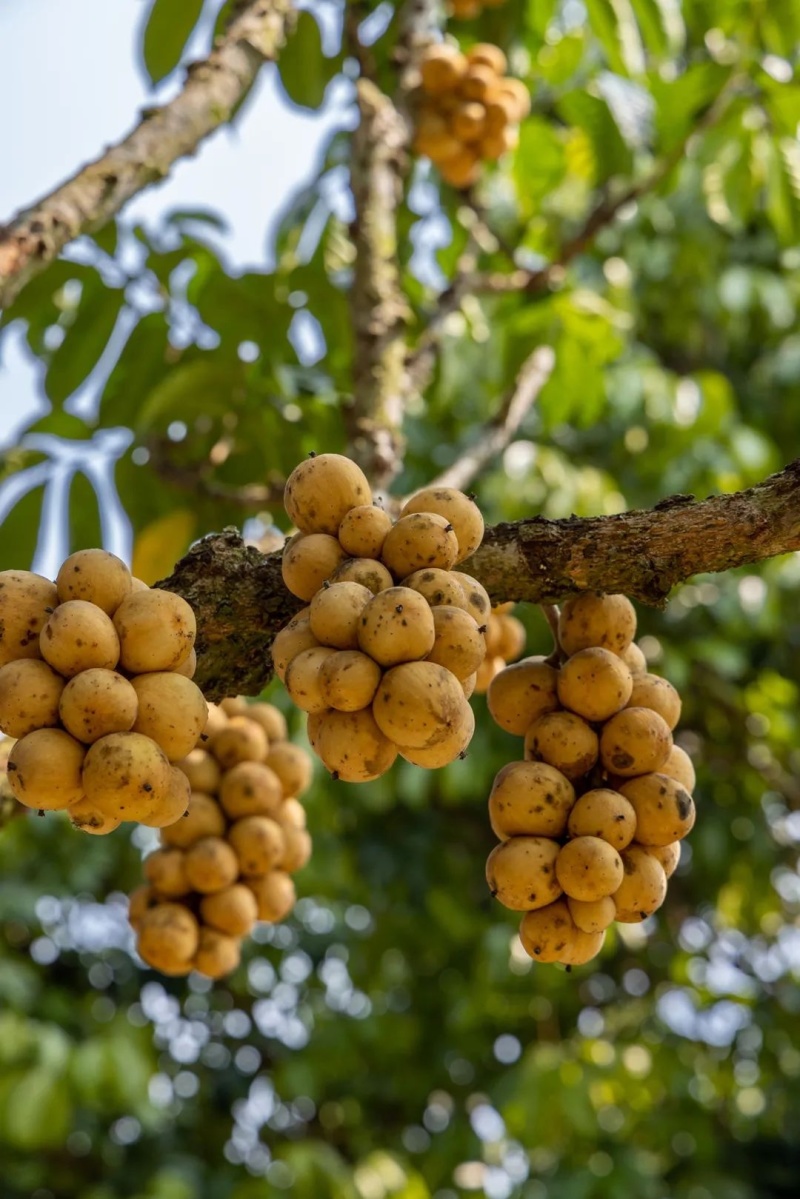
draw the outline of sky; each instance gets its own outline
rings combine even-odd
[[[152,90],[137,60],[138,31],[149,6],[147,0],[20,0],[0,5],[0,111],[6,113],[13,136],[4,138],[3,161],[0,165],[0,224],[47,193],[135,126],[141,106],[167,101],[180,88],[180,70]],[[178,163],[167,181],[130,202],[122,218],[156,224],[161,214],[172,207],[208,207],[220,211],[229,223],[229,234],[218,237],[229,261],[238,266],[263,264],[269,226],[290,192],[305,181],[327,132],[341,119],[341,103],[334,97],[320,115],[289,108],[283,99],[275,70],[267,67],[235,127],[222,130],[205,143],[196,157]],[[41,369],[16,330],[4,338],[0,360],[0,448],[13,443],[15,434],[38,410],[46,411],[39,380]],[[187,49],[186,60],[203,56],[208,44],[208,34],[195,38]]]

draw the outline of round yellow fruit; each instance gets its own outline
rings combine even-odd
[[[619,854],[609,843],[595,836],[579,836],[565,844],[558,855],[556,874],[561,888],[570,898],[592,902],[613,894],[623,880],[623,864]]]
[[[645,919],[659,908],[666,897],[667,885],[665,872],[661,864],[652,853],[636,843],[621,852],[624,873],[622,881],[613,896],[616,908],[616,919],[622,923],[638,923]]]
[[[469,704],[465,704],[462,711],[462,717],[445,738],[431,746],[421,748],[400,746],[398,748],[401,757],[410,763],[426,769],[437,769],[466,756],[466,752],[475,730],[475,715]]]
[[[282,577],[287,588],[297,597],[308,603],[331,576],[345,558],[345,554],[335,536],[322,533],[311,533],[297,536],[287,543],[282,559]]]
[[[174,971],[180,973],[185,964],[187,972],[198,945],[199,935],[198,923],[191,911],[180,903],[160,903],[143,912],[138,918],[138,939],[137,948],[140,955],[147,964],[168,974]]]
[[[359,648],[382,666],[387,667],[424,658],[432,649],[435,639],[435,626],[430,606],[419,593],[409,588],[399,586],[387,589],[374,596],[361,614],[359,628]]]
[[[92,805],[86,798],[82,798],[67,806],[66,811],[73,828],[78,831],[94,835],[107,835],[115,831],[122,822],[119,818],[108,816]]]
[[[565,653],[570,656],[585,648],[601,647],[621,655],[630,644],[636,632],[636,615],[633,606],[626,596],[617,594],[608,595],[591,592],[584,592],[566,600],[561,609],[558,628],[559,641]]]
[[[283,920],[292,910],[296,901],[296,894],[294,882],[287,872],[279,870],[273,870],[262,876],[244,879],[246,884],[252,892],[256,900],[258,920],[273,923]]]
[[[561,895],[562,891],[555,869],[560,847],[556,841],[544,837],[518,836],[504,841],[491,851],[486,864],[486,879],[493,897],[510,910],[527,911],[546,906]]]
[[[219,788],[219,800],[228,818],[232,820],[237,820],[247,816],[264,815],[272,816],[283,802],[283,793],[280,778],[267,764],[252,762],[241,762],[223,774]]]
[[[451,577],[462,587],[465,597],[466,609],[475,619],[480,628],[487,624],[491,611],[492,605],[487,591],[478,581],[471,576],[461,571],[450,571]]]
[[[458,543],[452,526],[445,518],[433,513],[418,512],[401,517],[393,526],[387,535],[382,548],[381,560],[397,580],[425,567],[447,570],[454,565],[458,554]]]
[[[204,924],[232,937],[243,937],[250,933],[258,918],[258,903],[252,890],[243,883],[234,883],[229,887],[203,897],[200,903],[200,915]]]
[[[288,730],[286,718],[279,708],[272,704],[265,702],[259,702],[248,705],[246,714],[248,718],[261,725],[267,735],[269,743],[277,742],[286,740],[288,736]]]
[[[308,753],[302,748],[290,742],[282,742],[270,747],[267,765],[279,777],[283,791],[284,798],[295,797],[303,794],[311,784],[313,777],[313,763]]]
[[[504,730],[517,736],[524,736],[534,721],[544,714],[558,709],[559,703],[557,692],[558,672],[542,657],[529,657],[503,669],[492,678],[487,691],[487,704],[493,720]]]
[[[129,569],[122,560],[110,552],[100,549],[86,549],[75,552],[66,559],[59,570],[56,581],[59,603],[74,600],[87,601],[101,608],[107,615],[112,616],[121,603],[131,593],[132,579]]]
[[[478,671],[486,655],[485,641],[474,618],[464,609],[447,605],[439,605],[431,608],[434,621],[435,641],[425,660],[444,666],[461,681]]]
[[[201,927],[198,946],[192,964],[193,968],[199,973],[211,979],[218,979],[226,976],[234,971],[241,962],[241,945],[240,940],[208,927]]]
[[[313,847],[310,835],[305,829],[290,827],[283,827],[284,841],[284,851],[276,867],[292,875],[304,867],[310,859]]]
[[[456,729],[462,726],[467,702],[458,680],[450,671],[433,662],[405,662],[386,671],[377,690],[372,708],[377,725],[385,736],[395,744],[410,748],[428,748],[444,740]]]
[[[432,96],[440,96],[452,91],[463,76],[467,68],[467,61],[464,55],[454,46],[448,43],[438,43],[426,47],[421,58],[420,67],[422,86],[425,93]]]
[[[166,792],[159,795],[150,810],[140,816],[140,821],[148,827],[160,829],[172,825],[187,814],[191,798],[191,789],[188,779],[177,766],[171,766],[169,774],[169,786]]]
[[[696,774],[690,756],[680,747],[674,744],[664,763],[659,767],[659,772],[681,784],[689,793],[693,793],[696,783]]]
[[[560,963],[569,967],[582,965],[595,958],[602,948],[605,938],[605,930],[593,932],[587,932],[576,927],[576,933],[572,941],[560,959]]]
[[[128,915],[129,921],[134,930],[138,930],[143,915],[157,904],[158,900],[152,888],[148,885],[144,884],[135,889],[129,896],[129,911]]]
[[[329,706],[321,688],[321,671],[325,661],[335,654],[337,650],[324,646],[302,651],[289,663],[284,681],[288,694],[297,707],[309,713],[325,711]]]
[[[63,810],[83,797],[84,791],[82,772],[86,751],[84,746],[61,729],[48,728],[33,731],[13,744],[7,764],[7,782],[14,796],[23,805],[36,810]]]
[[[445,605],[467,610],[467,603],[464,589],[452,571],[447,571],[436,568],[428,568],[415,571],[402,580],[402,586],[418,591],[427,601],[431,607]]]
[[[559,771],[543,762],[517,761],[503,766],[496,776],[489,797],[489,816],[492,829],[500,840],[520,836],[560,837],[565,833],[569,814],[575,801],[575,791],[570,781]]]
[[[266,816],[250,816],[236,821],[227,832],[228,842],[239,860],[240,872],[245,875],[260,875],[279,865],[285,851],[285,840],[284,831],[276,821]]]
[[[108,815],[126,821],[137,821],[149,815],[162,799],[168,797],[172,786],[170,763],[158,745],[148,737],[135,732],[122,732],[107,735],[94,742],[86,752],[82,770],[83,789],[90,802]]]
[[[238,763],[244,761],[264,762],[270,749],[266,733],[261,726],[245,717],[233,717],[215,734],[209,738],[208,748],[224,771],[230,769]]]
[[[444,518],[452,525],[457,540],[458,548],[457,562],[461,562],[475,552],[482,542],[484,534],[484,520],[478,505],[471,497],[456,489],[448,487],[430,487],[417,492],[405,502],[401,511],[402,517],[414,513],[435,513]]]
[[[207,836],[196,841],[186,849],[184,857],[184,867],[186,875],[192,889],[203,894],[210,894],[230,886],[236,881],[240,871],[239,860],[235,851],[229,842],[221,837]]]
[[[67,682],[60,697],[59,710],[60,719],[67,731],[77,739],[87,744],[91,744],[103,737],[113,733],[130,731],[133,727],[138,711],[138,697],[132,683],[116,671],[100,668],[83,670]]]
[[[592,934],[600,933],[610,926],[616,918],[616,907],[612,896],[606,896],[598,900],[592,901],[583,901],[567,897],[568,908],[576,926],[580,931]]]
[[[0,571],[0,667],[18,659],[41,658],[39,634],[58,603],[56,584],[33,572],[13,570]]]
[[[190,605],[179,595],[161,589],[149,589],[145,591],[134,591],[124,600],[116,611],[113,619],[120,643],[120,666],[130,674],[171,671],[185,661],[194,645],[196,633],[196,618]]]
[[[183,851],[175,847],[157,849],[145,858],[143,864],[143,872],[146,879],[158,896],[166,898],[178,898],[187,894],[191,889],[185,870],[185,857]]]
[[[636,642],[632,641],[623,652],[619,655],[628,667],[632,675],[635,675],[647,672],[647,661],[643,652]]]
[[[585,774],[595,765],[598,757],[598,739],[596,734],[585,721],[571,712],[556,711],[546,713],[536,719],[525,734],[524,750],[526,760],[543,761],[554,767],[571,780],[576,779]]]
[[[40,636],[40,654],[52,668],[67,679],[82,671],[92,668],[115,669],[120,657],[120,643],[112,619],[98,607],[85,601],[69,601],[58,606],[43,626]]]
[[[660,770],[673,746],[672,735],[668,725],[659,714],[646,708],[626,708],[614,716],[604,725],[600,740],[600,753],[602,764],[606,771],[627,778]]]
[[[669,879],[675,871],[680,861],[681,853],[681,844],[679,840],[668,845],[660,847],[648,847],[648,851],[660,864],[664,870],[666,878]]]
[[[371,705],[382,676],[381,667],[370,657],[359,650],[343,650],[334,653],[323,662],[319,674],[319,688],[325,706],[342,711],[356,711]]]
[[[633,681],[632,691],[627,707],[640,707],[650,709],[660,714],[672,731],[680,719],[682,703],[678,692],[669,681],[654,674],[641,673]]]
[[[189,679],[179,674],[168,672],[156,672],[136,676],[131,681],[138,699],[138,713],[132,730],[150,737],[161,747],[170,760],[175,761],[185,757],[196,746],[207,720],[207,704],[200,689]]]
[[[311,631],[321,645],[343,650],[356,650],[359,643],[359,622],[363,611],[373,598],[373,594],[366,586],[351,582],[339,582],[323,586],[311,600],[309,618]]]
[[[369,558],[344,559],[331,576],[331,582],[353,582],[367,587],[372,593],[376,594],[393,586],[394,581],[390,572],[380,561]]]
[[[562,665],[558,675],[557,688],[559,700],[563,706],[590,722],[605,721],[626,706],[633,690],[633,680],[629,670],[620,657],[608,650],[598,647],[591,647],[577,652]]]
[[[632,842],[636,834],[636,813],[630,801],[618,792],[609,788],[597,788],[584,792],[576,802],[569,815],[568,830],[571,837],[589,836],[602,839],[619,852]]]
[[[19,738],[37,729],[56,726],[59,722],[59,703],[66,681],[44,661],[38,659],[22,658],[0,667],[0,731],[14,738]]]
[[[392,526],[392,519],[385,510],[374,504],[352,507],[342,519],[338,532],[338,538],[343,551],[354,558],[380,558],[382,548],[386,537]]]
[[[546,906],[526,913],[521,920],[519,934],[522,945],[526,953],[535,961],[553,963],[562,961],[577,939],[578,931],[571,916],[566,899],[559,898]]]
[[[204,749],[199,747],[194,749],[184,758],[174,763],[185,775],[192,791],[204,792],[212,795],[216,793],[222,777],[222,773],[218,764],[212,755]]]
[[[519,619],[513,616],[503,613],[495,616],[496,636],[495,653],[507,662],[517,659],[524,652],[527,635],[525,627]]]
[[[692,796],[683,788],[681,784],[661,773],[649,773],[631,779],[622,786],[621,791],[636,811],[636,841],[645,846],[664,847],[685,837],[694,826],[696,814]]]
[[[161,829],[161,841],[163,845],[173,846],[183,849],[187,849],[196,842],[205,838],[223,838],[226,828],[225,817],[219,805],[213,797],[199,792],[191,792],[187,814]]]
[[[328,770],[344,782],[365,782],[380,777],[393,765],[398,751],[396,745],[385,736],[376,722],[371,709],[354,712],[341,712],[333,710],[311,716],[308,723],[308,735],[312,746]]]
[[[350,509],[373,503],[371,490],[365,475],[356,464],[344,456],[333,453],[323,453],[307,459],[296,466],[287,479],[284,495],[284,506],[290,521],[303,533],[337,535],[343,519]]]
[[[283,682],[289,665],[298,654],[308,649],[318,647],[320,643],[310,629],[310,607],[306,607],[294,616],[274,637],[271,649],[274,670]]]

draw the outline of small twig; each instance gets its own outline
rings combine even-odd
[[[364,45],[359,35],[360,26],[369,13],[369,9],[364,0],[350,0],[345,6],[344,25],[344,42],[348,53],[358,62],[361,76],[374,80],[377,73],[377,66],[374,55],[369,47]]]
[[[489,423],[482,429],[475,445],[432,481],[430,486],[449,487],[465,490],[489,462],[505,450],[517,432],[551,374],[555,363],[555,354],[550,346],[539,346],[531,353],[520,368],[514,384],[505,397],[498,411]]]
[[[539,606],[550,628],[554,641],[553,649],[545,660],[550,665],[558,667],[566,656],[561,645],[559,635],[559,628],[560,610],[557,604],[544,603]]]
[[[238,487],[223,483],[213,477],[213,465],[205,462],[192,466],[179,464],[170,456],[162,439],[150,438],[147,443],[150,466],[161,479],[185,491],[213,500],[252,511],[267,509],[283,504],[284,480],[277,480],[268,484],[248,484]]]

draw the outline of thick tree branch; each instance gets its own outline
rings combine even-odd
[[[480,431],[475,445],[432,481],[430,486],[451,487],[465,491],[486,465],[506,449],[534,404],[553,370],[555,356],[551,347],[543,346],[535,349],[524,362],[513,385],[495,416]]]
[[[483,583],[496,603],[513,600],[548,604],[586,589],[624,593],[645,604],[661,606],[672,588],[698,573],[719,572],[800,549],[800,463],[799,459],[752,489],[698,501],[690,496],[672,496],[649,510],[636,510],[614,516],[550,521],[538,518],[490,527],[480,549],[463,566]],[[160,586],[183,595],[195,608],[199,629],[197,682],[211,700],[236,693],[257,694],[271,678],[270,646],[275,633],[303,605],[288,593],[281,579],[279,552],[265,556],[244,545],[236,531],[228,530],[200,541]]]
[[[405,338],[408,308],[401,289],[397,251],[397,215],[402,193],[400,167],[408,136],[406,126],[394,104],[370,79],[361,78],[357,87],[359,123],[352,137],[351,182],[355,211],[352,233],[356,256],[350,303],[354,335],[353,400],[346,414],[351,455],[378,488],[386,487],[401,469],[404,442],[402,432],[406,345]]]
[[[0,226],[0,311],[10,305],[23,286],[57,257],[66,244],[83,234],[102,228],[135,194],[165,177],[176,160],[194,152],[202,141],[231,118],[252,84],[261,66],[276,56],[284,41],[293,7],[291,0],[253,0],[243,5],[206,60],[190,65],[183,90],[167,105],[146,112],[139,124],[125,139],[30,208],[17,214],[6,226]]]

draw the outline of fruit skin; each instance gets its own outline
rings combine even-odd
[[[616,907],[612,896],[606,896],[598,900],[592,901],[576,900],[568,897],[567,902],[570,913],[577,928],[582,932],[591,933],[603,932],[616,919]]]
[[[636,642],[632,641],[620,656],[634,676],[643,673],[647,673],[647,661],[644,654]]]
[[[187,894],[191,888],[185,872],[184,852],[176,848],[163,848],[155,851],[145,858],[143,864],[143,872],[148,882],[158,895],[170,898],[178,898]]]
[[[240,762],[222,776],[219,788],[219,801],[227,816],[233,820],[253,815],[273,815],[279,808],[283,800],[283,793],[280,779],[266,764],[251,762]]]
[[[359,648],[385,668],[423,658],[431,651],[435,640],[435,626],[430,606],[419,593],[409,588],[397,586],[378,593],[364,609],[360,617],[359,634]]]
[[[682,705],[680,697],[677,691],[668,680],[656,675],[645,672],[637,675],[633,682],[633,686],[627,707],[645,707],[657,712],[666,722],[670,730],[674,729],[680,718]]]
[[[134,930],[138,930],[143,915],[157,904],[158,900],[152,888],[146,883],[136,888],[129,896],[129,921]]]
[[[290,827],[284,827],[284,851],[276,867],[291,874],[303,868],[310,859],[313,847],[311,838],[307,830]]]
[[[258,903],[252,890],[243,883],[234,883],[230,887],[204,897],[200,903],[200,915],[204,924],[233,937],[241,937],[249,934],[258,918]]]
[[[132,731],[138,711],[138,696],[131,682],[115,671],[99,668],[93,668],[80,672],[67,682],[60,697],[59,714],[62,723],[69,733],[86,744],[90,744],[112,733]]]
[[[344,782],[365,782],[378,778],[390,768],[397,757],[398,749],[383,733],[375,721],[371,708],[356,712],[339,712],[334,710],[309,716],[307,732],[311,745],[329,771]]]
[[[504,730],[517,736],[524,736],[529,727],[539,716],[558,709],[559,703],[557,692],[558,671],[548,664],[543,657],[529,657],[501,670],[490,682],[487,693],[487,704],[493,720]]]
[[[666,878],[669,879],[675,871],[680,862],[681,850],[681,843],[678,841],[666,846],[660,847],[648,847],[648,853],[658,861],[664,870]]]
[[[457,678],[442,666],[427,661],[403,663],[386,671],[377,690],[372,706],[372,712],[380,730],[394,744],[412,748],[428,748],[446,739],[452,731],[462,725],[467,701]]]
[[[233,717],[219,731],[210,738],[206,745],[224,771],[243,761],[253,761],[262,762],[266,760],[270,748],[267,736],[262,727],[245,717]]]
[[[553,963],[560,962],[576,941],[578,932],[569,910],[567,902],[564,898],[558,898],[554,902],[536,910],[527,912],[520,923],[519,936],[526,953],[535,961]]]
[[[199,929],[197,921],[191,911],[180,903],[162,903],[144,912],[139,919],[137,950],[147,964],[168,974],[175,972],[182,973],[185,965],[187,973],[199,940]]]
[[[27,571],[7,570],[0,572],[0,667],[16,659],[41,658],[39,639],[41,630],[59,601],[55,584],[40,575]]]
[[[381,551],[381,560],[396,578],[402,578],[416,571],[427,567],[448,570],[455,564],[458,554],[458,542],[452,526],[446,518],[435,513],[415,512],[401,517],[387,534]]]
[[[571,837],[591,836],[602,839],[619,851],[627,847],[636,836],[636,812],[628,799],[615,790],[601,787],[586,791],[576,802],[569,815],[568,830]]]
[[[95,604],[111,617],[132,589],[132,576],[126,564],[115,555],[102,549],[84,549],[72,554],[64,561],[55,580],[60,604],[70,600],[83,600]]]
[[[262,876],[246,878],[245,883],[253,893],[257,904],[258,920],[273,923],[283,920],[293,908],[296,900],[295,884],[287,872],[279,870],[273,870]]]
[[[121,819],[104,815],[84,797],[69,805],[66,811],[72,826],[75,830],[93,835],[106,835],[116,830],[121,823]]]
[[[600,739],[600,755],[603,766],[608,772],[627,778],[659,770],[668,756],[673,744],[671,731],[661,715],[646,708],[626,708],[614,716],[604,725]]]
[[[222,777],[222,773],[218,764],[211,754],[204,749],[197,747],[184,758],[175,763],[176,767],[184,773],[193,791],[201,791],[211,795],[215,794],[218,788]]]
[[[382,676],[381,669],[371,657],[357,650],[343,650],[332,654],[322,665],[319,674],[319,686],[321,695],[327,706],[342,711],[357,711],[371,704]]]
[[[284,741],[288,738],[288,730],[286,718],[278,707],[264,701],[251,704],[247,704],[246,716],[260,724],[266,733],[270,743]]]
[[[181,596],[160,589],[149,589],[144,591],[133,591],[116,610],[113,619],[119,637],[121,649],[119,662],[122,668],[132,674],[171,671],[184,662],[194,644],[196,633],[196,620],[192,608]]]
[[[290,742],[282,742],[270,747],[266,765],[279,777],[283,790],[284,798],[300,796],[309,788],[313,778],[313,763],[308,753],[300,747]]]
[[[605,941],[605,930],[588,932],[576,927],[576,935],[560,959],[560,963],[570,967],[584,964],[593,959],[600,951]]]
[[[206,702],[200,689],[188,678],[172,672],[156,672],[136,676],[131,681],[138,699],[138,710],[133,730],[151,737],[162,749],[170,760],[175,761],[185,757],[194,748],[206,724],[208,711]]]
[[[442,95],[452,90],[466,71],[467,61],[464,55],[455,47],[446,42],[426,47],[421,59],[420,66],[422,88],[430,96]]]
[[[355,582],[366,586],[372,593],[376,594],[393,586],[394,581],[388,569],[382,562],[368,558],[353,558],[342,561],[331,576],[331,582]]]
[[[430,606],[448,605],[467,610],[466,598],[462,584],[454,577],[454,572],[433,568],[426,568],[415,571],[402,580],[401,585],[417,591],[427,600]]]
[[[311,631],[321,645],[343,650],[354,650],[358,648],[359,619],[364,609],[373,597],[372,591],[360,584],[351,582],[339,582],[325,586],[318,591],[311,600],[309,618]]]
[[[187,814],[161,830],[161,841],[163,845],[187,849],[197,841],[207,837],[223,838],[227,824],[222,811],[213,796],[197,792],[191,792]]]
[[[609,650],[598,647],[589,647],[576,653],[563,664],[558,675],[557,689],[559,700],[563,706],[591,722],[605,721],[626,706],[633,690],[633,679],[625,663]]]
[[[451,577],[460,584],[464,592],[467,610],[473,615],[479,627],[486,625],[491,612],[491,602],[485,588],[473,577],[461,571],[450,571]]]
[[[664,847],[684,838],[694,826],[696,814],[692,796],[676,781],[658,772],[639,776],[630,780],[622,786],[621,792],[630,802],[636,813],[636,841],[645,846]]]
[[[387,512],[374,504],[369,505],[360,505],[350,509],[343,518],[338,530],[338,539],[344,551],[353,558],[379,558],[385,538],[392,526],[392,520]]]
[[[659,767],[659,772],[681,784],[689,793],[693,793],[696,783],[696,774],[690,757],[682,747],[674,744],[664,763]]]
[[[47,728],[33,731],[13,744],[7,764],[7,779],[9,787],[17,800],[26,806],[40,810],[62,810],[83,797],[84,791],[82,772],[86,752],[84,746],[61,729]]]
[[[486,879],[493,897],[510,910],[527,911],[546,906],[561,895],[562,887],[557,877],[555,868],[560,848],[556,841],[542,837],[520,836],[504,841],[490,852],[486,865]]]
[[[170,779],[167,791],[159,795],[150,810],[140,816],[140,821],[148,827],[160,829],[172,825],[176,820],[184,818],[187,814],[191,798],[191,790],[188,779],[176,766],[171,766],[169,774]]]
[[[0,667],[0,731],[14,738],[22,737],[38,728],[53,727],[59,723],[59,703],[65,684],[64,679],[46,663],[38,659],[23,658]]]
[[[595,765],[598,755],[598,739],[596,734],[584,720],[572,713],[562,710],[543,714],[531,725],[526,734],[524,750],[526,759],[544,761],[553,766],[571,780],[580,778]]]
[[[580,650],[594,646],[606,648],[621,655],[632,641],[636,631],[636,617],[634,607],[625,595],[604,595],[593,592],[584,592],[566,600],[562,606],[558,626],[559,641],[565,653],[571,655]]]
[[[39,639],[41,655],[50,666],[64,677],[70,678],[82,671],[92,668],[115,669],[120,657],[120,642],[111,618],[99,608],[85,601],[73,600],[59,605],[42,628]]]
[[[666,895],[667,887],[665,871],[655,856],[643,847],[634,843],[621,852],[624,873],[622,882],[613,896],[616,907],[616,920],[622,923],[638,923],[657,910],[663,902]]]
[[[257,875],[266,873],[271,869],[279,865],[284,853],[285,841],[283,830],[276,821],[264,816],[250,816],[237,821],[229,829],[227,835],[228,843],[238,858],[240,872],[245,875]]]
[[[415,748],[403,746],[398,747],[400,756],[409,763],[427,769],[436,769],[447,765],[464,756],[475,730],[475,717],[472,709],[467,703],[464,707],[462,721],[442,740],[431,746],[423,748]]]
[[[193,890],[204,894],[208,894],[225,889],[235,882],[240,872],[237,854],[229,842],[221,837],[204,837],[192,844],[185,852],[184,866],[187,878]]]
[[[286,670],[295,656],[306,649],[317,647],[320,643],[310,629],[310,607],[307,606],[295,615],[274,637],[271,648],[272,659],[275,672],[282,682],[285,680]]]
[[[485,657],[486,649],[484,639],[474,618],[462,608],[446,605],[438,605],[431,608],[434,621],[435,641],[425,660],[447,667],[460,681],[477,671]]]
[[[240,963],[241,948],[239,939],[229,936],[212,928],[204,927],[200,930],[198,946],[192,964],[193,968],[205,976],[214,979],[219,979],[233,972]]]
[[[287,588],[300,599],[309,603],[325,581],[329,579],[345,559],[345,554],[335,536],[323,533],[300,534],[289,541],[284,550],[282,560],[282,577]]]
[[[555,768],[541,762],[524,761],[507,763],[496,775],[489,797],[489,814],[492,830],[499,839],[525,835],[559,838],[565,833],[569,814],[575,801],[575,790],[569,780]]]
[[[284,494],[284,506],[290,520],[303,533],[323,533],[336,536],[344,516],[352,508],[372,503],[371,489],[365,475],[353,461],[339,454],[324,453],[305,460],[296,466],[287,479]]]
[[[336,653],[336,649],[320,646],[302,652],[292,659],[287,669],[284,682],[288,694],[297,707],[309,713],[325,711],[329,705],[322,691],[320,677],[322,668],[327,659]]]
[[[169,794],[171,783],[170,763],[161,749],[149,738],[133,731],[106,735],[95,742],[88,750],[84,759],[82,777],[85,794],[92,804],[108,815],[126,820],[139,820],[150,813],[161,797]]]
[[[592,902],[613,894],[623,880],[623,863],[617,851],[605,841],[593,836],[580,836],[566,843],[560,851],[556,865],[556,874],[559,884],[568,897],[588,902]]]

